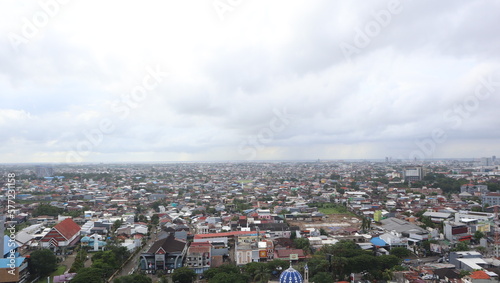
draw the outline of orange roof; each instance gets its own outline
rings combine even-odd
[[[490,277],[485,271],[479,270],[477,271],[475,271],[471,273],[470,278],[475,279],[490,279]]]
[[[68,218],[57,224],[54,228],[55,229],[68,240],[73,237],[76,233],[80,232],[81,229],[79,225],[74,222],[72,218]]]

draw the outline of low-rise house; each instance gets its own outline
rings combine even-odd
[[[496,273],[484,270],[475,270],[477,271],[473,271],[470,275],[464,277],[463,279],[464,283],[490,283],[497,282],[499,281],[499,277]]]
[[[306,257],[303,250],[301,249],[275,249],[274,255],[274,259],[289,260],[290,260],[290,255],[297,255],[298,259],[301,260],[305,259]]]
[[[449,255],[449,262],[454,265],[457,269],[461,270],[472,271],[482,269],[487,266],[487,262],[482,258],[482,254],[478,252],[472,251],[462,251],[460,252],[451,252]]]

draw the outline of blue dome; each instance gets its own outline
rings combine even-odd
[[[302,283],[303,281],[302,275],[296,270],[293,268],[291,267],[281,273],[280,278],[280,283]]]

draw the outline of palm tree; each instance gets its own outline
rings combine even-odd
[[[269,271],[265,265],[261,265],[255,270],[254,277],[254,281],[262,283],[268,282],[268,281],[270,277]]]
[[[388,269],[387,269],[383,271],[382,274],[383,279],[389,281],[393,279],[393,274],[392,270]]]
[[[362,223],[361,228],[363,232],[367,232],[365,231],[371,228],[371,220],[369,218],[365,217],[362,218]]]

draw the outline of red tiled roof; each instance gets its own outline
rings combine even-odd
[[[227,237],[245,235],[255,234],[258,232],[254,231],[234,231],[232,232],[217,233],[205,234],[196,234],[194,238],[197,239],[209,238],[218,237]],[[261,231],[260,234],[264,234],[266,233]]]
[[[473,279],[490,279],[490,277],[485,271],[479,270],[477,271],[475,271],[471,273],[470,277]]]
[[[68,240],[70,239],[81,230],[80,226],[74,222],[72,218],[68,218],[57,224],[54,228],[55,229]]]

